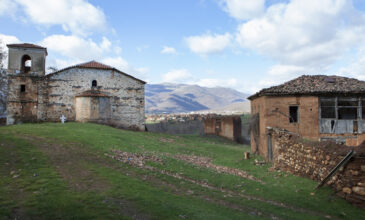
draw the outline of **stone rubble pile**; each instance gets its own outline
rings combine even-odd
[[[154,155],[150,155],[139,153],[133,153],[125,152],[118,150],[112,150],[113,154],[111,155],[107,155],[114,159],[118,160],[124,163],[139,167],[144,167],[146,162],[147,161],[151,161],[156,162],[162,164],[165,162],[160,158]]]
[[[242,177],[254,181],[264,184],[265,184],[263,181],[253,176],[242,170],[213,164],[211,158],[203,157],[192,155],[186,155],[178,154],[171,157],[173,157],[173,158],[187,162],[192,164],[210,169],[216,170],[219,173],[224,173]]]
[[[272,133],[274,148],[274,157],[273,164],[275,169],[278,169],[292,173],[296,175],[307,177],[317,181],[322,181],[341,160],[345,157],[348,152],[352,149],[356,152],[354,156],[346,165],[341,167],[330,179],[326,184],[329,185],[336,190],[338,195],[344,197],[349,201],[365,208],[365,143],[357,147],[350,147],[330,142],[315,142],[301,139],[293,134],[288,133],[284,130],[276,129],[272,129]]]

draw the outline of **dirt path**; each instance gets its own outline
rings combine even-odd
[[[25,139],[41,149],[42,152],[46,154],[52,164],[60,175],[67,183],[71,189],[79,192],[86,191],[93,191],[99,193],[105,192],[111,188],[111,184],[106,180],[95,174],[86,167],[85,163],[89,162],[99,164],[105,166],[111,166],[105,160],[105,156],[96,155],[83,149],[82,146],[74,143],[66,144],[59,144],[53,142],[47,141],[47,139],[41,137],[27,136],[17,136],[20,138]],[[133,203],[124,199],[108,197],[102,201],[102,202],[116,207],[115,211],[120,215],[126,216],[132,219],[141,220],[146,220],[150,219],[148,214],[140,212]]]
[[[151,156],[149,155],[144,157],[143,154],[137,154],[114,150],[113,153],[115,153],[106,155],[124,163],[144,169],[160,173],[177,179],[186,181],[210,190],[218,191],[224,193],[226,197],[238,197],[243,198],[249,200],[253,200],[269,204],[274,206],[292,210],[293,211],[320,217],[328,219],[338,219],[333,216],[331,216],[318,212],[309,210],[302,208],[295,207],[291,205],[276,201],[262,198],[222,188],[216,187],[205,182],[200,181],[189,178],[179,174],[170,172],[165,170],[160,170],[154,167],[145,164],[146,161],[152,161],[162,163],[164,161],[156,156]],[[220,204],[226,204],[225,206],[236,209],[249,209],[246,207],[231,205],[229,206],[227,201],[214,199],[214,198],[207,197],[205,200],[210,201],[216,201]],[[181,160],[188,160],[193,164],[197,163],[196,160],[199,160],[199,158],[190,159],[186,159],[180,155],[179,158],[184,158]],[[269,215],[273,219],[281,219],[274,215]],[[261,213],[257,210],[253,210],[254,213]]]

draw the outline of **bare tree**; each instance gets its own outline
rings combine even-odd
[[[58,71],[58,68],[54,66],[51,66],[47,68],[47,72],[50,73],[52,73]]]
[[[7,71],[4,66],[4,63],[6,59],[7,55],[4,48],[1,45],[2,45],[0,41],[0,118],[0,119],[5,117],[6,113],[6,104],[7,86]]]

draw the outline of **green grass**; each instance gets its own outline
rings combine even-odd
[[[268,171],[270,164],[259,166],[252,165],[255,158],[243,161],[243,151],[249,151],[249,147],[216,137],[204,137],[188,135],[181,136],[120,130],[103,125],[71,123],[63,124],[45,123],[0,127],[0,219],[34,219],[200,219],[294,219],[361,219],[365,215],[364,211],[349,204],[344,200],[335,196],[333,191],[326,186],[311,195],[317,183],[311,180],[276,171],[272,172]],[[174,158],[176,154],[194,155],[211,158],[215,165],[242,170],[263,181],[265,184],[248,179],[185,162]],[[115,149],[132,153],[142,153],[156,156],[164,160],[163,164],[147,160],[147,166],[141,167],[125,164],[108,156]]]

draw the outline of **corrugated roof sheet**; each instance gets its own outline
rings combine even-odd
[[[365,94],[365,81],[363,81],[352,78],[338,76],[316,75],[302,75],[302,76],[277,86],[270,87],[270,88],[263,89],[257,93],[247,98],[251,100],[257,98],[261,96],[273,96],[296,95],[315,95],[338,94]]]

